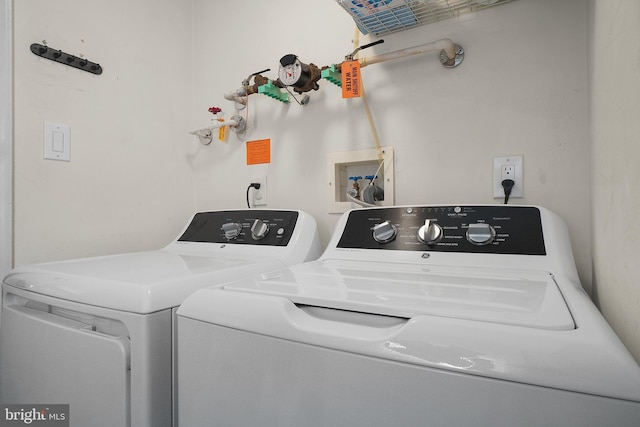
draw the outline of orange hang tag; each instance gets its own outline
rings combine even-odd
[[[218,137],[219,141],[224,142],[226,142],[227,136],[227,130],[228,126],[221,126],[223,127],[218,128]],[[221,118],[217,120],[221,122],[225,120]]]
[[[266,163],[270,163],[270,139],[264,139],[251,141],[246,142],[246,161],[247,165],[261,164]]]
[[[361,86],[360,71],[360,62],[356,60],[354,61],[346,61],[341,64],[342,86],[342,97],[345,98],[361,97],[360,84]]]

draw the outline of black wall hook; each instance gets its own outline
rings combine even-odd
[[[97,75],[102,74],[102,68],[100,64],[89,61],[84,58],[80,58],[57,49],[53,49],[45,45],[35,43],[30,46],[31,51],[36,55],[62,64],[86,71]]]

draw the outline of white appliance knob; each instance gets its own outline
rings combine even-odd
[[[374,240],[380,243],[387,243],[395,239],[397,234],[397,230],[395,226],[389,221],[385,221],[376,225],[372,228]]]
[[[467,240],[471,243],[475,245],[482,246],[490,244],[494,240],[495,236],[495,230],[489,224],[485,223],[478,223],[474,224],[469,224],[468,230],[466,234]]]
[[[268,234],[269,230],[269,225],[260,219],[255,219],[251,227],[252,238],[255,240],[260,240],[264,238]]]
[[[221,228],[223,231],[227,240],[231,240],[237,238],[239,234],[240,234],[242,230],[242,226],[240,223],[236,223],[230,222],[231,223],[227,223],[223,224]]]
[[[443,231],[441,227],[436,223],[431,220],[427,219],[424,225],[419,228],[418,233],[418,239],[423,243],[429,245],[433,245],[441,240],[443,235]]]

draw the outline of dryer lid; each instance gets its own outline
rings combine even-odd
[[[244,280],[225,286],[225,290],[287,297],[295,304],[406,318],[422,315],[440,316],[549,330],[569,330],[575,328],[575,323],[552,274],[546,271],[532,270],[493,269],[470,267],[423,266],[395,263],[381,263],[335,260],[325,260],[298,265],[269,276]]]
[[[227,256],[221,254],[217,256],[185,253],[163,249],[161,250],[123,254],[21,266],[16,268],[4,278],[4,284],[33,293],[89,305],[143,314],[151,313],[180,305],[190,294],[203,287],[220,285],[239,278],[248,277],[267,271],[274,271],[286,267],[280,260],[264,257],[235,254]]]

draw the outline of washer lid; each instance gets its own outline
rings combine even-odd
[[[575,323],[552,275],[546,271],[532,270],[490,269],[469,267],[419,266],[408,264],[329,260],[296,265],[267,278],[247,279],[225,286],[225,290],[283,296],[296,304],[407,318],[422,315],[432,315],[549,330],[566,330],[575,329]]]

